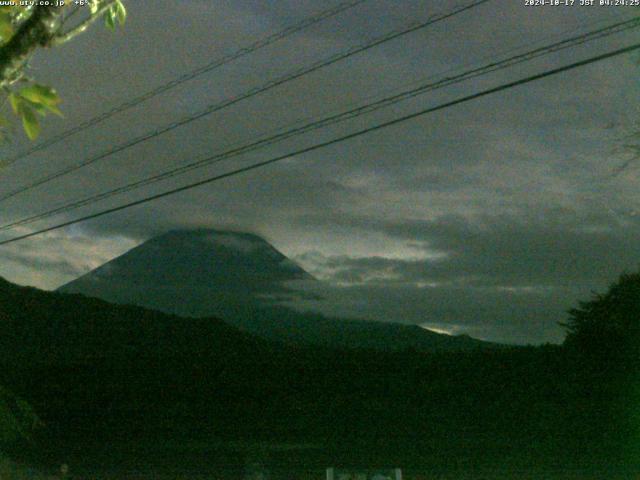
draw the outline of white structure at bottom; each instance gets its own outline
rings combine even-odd
[[[402,473],[400,468],[384,469],[351,469],[327,468],[326,473],[326,480],[402,480]]]

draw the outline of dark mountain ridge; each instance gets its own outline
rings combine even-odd
[[[313,345],[337,348],[360,348],[384,350],[403,350],[409,348],[427,351],[455,350],[481,347],[483,343],[465,336],[456,337],[437,334],[413,325],[330,318],[314,313],[305,313],[280,305],[281,301],[306,295],[303,282],[318,282],[313,277],[259,236],[247,233],[200,229],[174,231],[155,237],[60,288],[60,292],[82,294],[120,304],[138,305],[176,315],[192,317],[216,316],[241,329],[269,340],[301,345]],[[296,281],[300,287],[295,289]]]

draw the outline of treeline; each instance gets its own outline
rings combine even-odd
[[[155,462],[225,462],[244,461],[241,445],[285,444],[309,447],[269,453],[273,462],[290,463],[397,464],[427,467],[432,471],[482,469],[511,466],[515,469],[579,469],[611,475],[638,469],[640,377],[637,351],[627,345],[632,335],[610,344],[610,355],[580,339],[580,326],[572,331],[573,339],[564,346],[497,348],[430,354],[416,351],[390,352],[300,348],[263,341],[236,330],[215,319],[183,319],[132,307],[121,307],[82,297],[47,293],[3,284],[0,289],[3,377],[1,382],[32,404],[45,426],[26,450],[22,445],[19,451],[55,463],[62,458],[75,465],[94,462],[127,462],[127,455]]]

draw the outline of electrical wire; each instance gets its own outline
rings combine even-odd
[[[319,143],[240,168],[179,187],[134,201],[84,216],[6,240],[0,242],[0,246],[12,243],[65,227],[156,200],[201,186],[267,166],[286,159],[314,151],[408,121],[436,111],[440,111],[464,103],[483,97],[584,66],[640,49],[640,42],[629,46],[537,74],[532,75],[491,88],[406,115],[345,135],[323,142]]]
[[[42,213],[31,216],[0,226],[0,231],[4,231],[76,209],[84,206],[183,174],[195,169],[205,167],[282,141],[289,138],[355,118],[401,102],[425,93],[459,83],[569,48],[576,46],[640,26],[640,18],[635,18],[630,20],[613,24],[602,28],[566,39],[472,69],[457,75],[445,77],[435,82],[429,82],[416,87],[355,108],[350,109],[264,138],[182,166],[156,174],[141,180],[72,202]]]
[[[299,22],[220,58],[216,59],[205,65],[201,66],[122,103],[92,118],[73,127],[5,160],[0,162],[4,166],[8,166],[32,154],[46,149],[78,133],[95,126],[112,117],[128,110],[154,97],[170,90],[182,84],[221,67],[301,31],[324,20],[335,16],[369,0],[350,0],[306,18]]]
[[[74,165],[69,166],[4,194],[0,195],[0,203],[20,194],[67,175],[80,169],[157,137],[250,98],[297,79],[360,53],[408,34],[427,27],[444,20],[486,3],[491,0],[475,0],[475,1],[442,14],[435,15],[426,21],[415,23],[400,30],[395,30],[364,44],[350,48],[303,68],[251,89],[238,96],[229,98],[218,103],[213,104],[196,113],[136,137],[105,152],[99,154]]]

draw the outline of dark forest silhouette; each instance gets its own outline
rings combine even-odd
[[[14,458],[58,465],[63,459],[78,469],[95,467],[126,468],[143,459],[156,468],[181,463],[200,470],[208,463],[241,464],[247,456],[243,446],[262,444],[299,446],[269,453],[272,463],[325,466],[329,463],[401,465],[435,472],[556,471],[598,472],[604,479],[639,471],[640,421],[640,367],[638,341],[640,302],[640,273],[625,274],[605,292],[569,311],[566,342],[562,346],[486,347],[461,351],[430,353],[411,349],[389,352],[296,346],[259,339],[215,319],[185,319],[137,307],[119,306],[77,295],[51,293],[0,282],[0,300],[2,385],[31,404],[45,425],[34,432],[30,440],[3,446]]]

